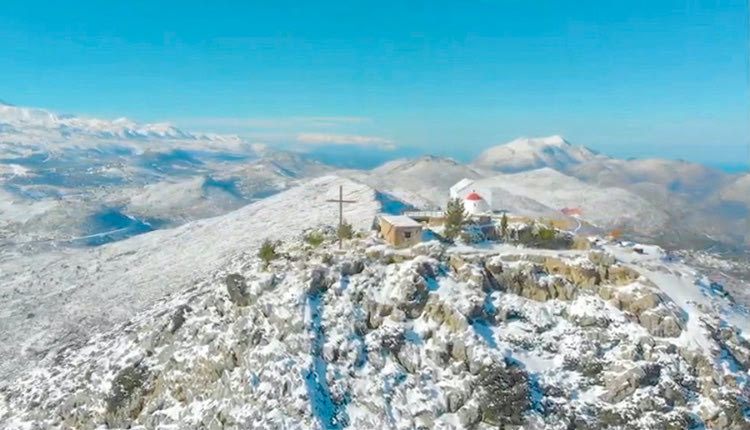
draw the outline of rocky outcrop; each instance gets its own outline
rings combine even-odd
[[[630,396],[639,388],[646,385],[655,385],[658,381],[661,370],[661,366],[657,364],[648,364],[640,366],[634,366],[611,378],[607,378],[607,382],[606,386],[607,390],[602,398],[609,402],[616,403]]]
[[[342,276],[352,276],[360,273],[364,270],[365,266],[364,260],[356,259],[348,260],[343,262],[340,267],[340,271]]]
[[[112,381],[112,387],[109,396],[105,399],[106,407],[105,420],[108,427],[115,428],[123,428],[130,427],[133,420],[137,419],[141,412],[144,406],[144,397],[152,388],[152,374],[146,366],[140,363],[126,367],[119,371]]]
[[[239,306],[247,306],[251,304],[252,296],[249,291],[245,278],[241,274],[229,274],[225,279],[225,283],[227,292],[231,301]]]
[[[335,282],[334,278],[330,274],[328,268],[320,266],[322,267],[317,267],[311,270],[308,275],[309,279],[308,282],[307,293],[312,295],[324,292]]]
[[[87,428],[107,427],[182,428],[361,428],[533,428],[620,429],[747,428],[747,382],[743,377],[749,349],[743,333],[716,314],[709,318],[708,309],[696,319],[711,348],[708,352],[679,338],[687,322],[679,306],[630,266],[622,266],[604,252],[552,254],[529,251],[497,255],[429,245],[403,251],[402,260],[384,261],[382,255],[368,255],[363,241],[352,240],[342,252],[331,244],[289,246],[270,272],[261,270],[261,261],[241,259],[185,292],[156,304],[152,312],[68,356],[62,355],[53,370],[43,369],[9,389],[0,387],[0,424],[16,429],[15,416],[40,427]]]
[[[684,315],[679,308],[660,294],[654,291],[652,287],[648,286],[635,284],[628,288],[602,289],[602,295],[606,298],[610,298],[612,303],[620,309],[633,314],[637,319],[652,335],[660,337],[676,337],[680,335],[686,323]]]
[[[556,257],[526,256],[506,256],[484,260],[476,257],[451,256],[450,265],[458,280],[483,287],[484,291],[498,289],[537,301],[557,300],[570,301],[582,294],[597,294],[606,300],[611,300],[615,306],[632,314],[652,335],[662,337],[678,337],[685,326],[685,317],[679,308],[661,295],[633,269],[617,264],[615,258],[599,252],[590,252],[587,261],[572,263]],[[573,320],[583,326],[606,326],[607,320],[584,315]]]

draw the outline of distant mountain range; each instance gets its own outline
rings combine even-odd
[[[16,106],[0,103],[0,131],[6,139],[12,135],[25,136],[44,135],[48,137],[56,137],[62,140],[69,140],[75,138],[89,137],[99,139],[173,139],[192,140],[217,138],[222,140],[237,139],[227,136],[196,134],[186,132],[166,123],[148,124],[140,124],[126,118],[107,120],[56,114],[48,110]]]
[[[0,106],[0,228],[5,245],[24,243],[81,243],[79,238],[94,235],[98,238],[85,244],[104,243],[153,229],[173,227],[192,220],[219,215],[298,184],[310,178],[334,172],[369,185],[414,207],[439,208],[445,204],[450,186],[465,178],[481,181],[503,195],[505,209],[537,217],[564,217],[559,210],[564,207],[577,207],[590,228],[602,230],[622,229],[635,237],[645,237],[673,247],[708,247],[719,245],[724,249],[741,249],[746,240],[748,209],[748,175],[732,174],[694,163],[659,159],[615,159],[569,142],[560,136],[519,139],[487,149],[468,165],[448,158],[429,156],[391,160],[369,171],[336,162],[351,151],[348,147],[303,154],[248,144],[238,137],[187,132],[168,124],[139,124],[124,118],[112,121],[55,114],[42,109],[24,108],[4,104]],[[108,231],[124,232],[110,238]],[[367,158],[366,151],[355,156]]]

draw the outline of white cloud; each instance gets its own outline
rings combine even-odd
[[[370,136],[336,134],[316,133],[299,133],[296,139],[299,143],[311,145],[360,145],[364,146],[369,145],[387,145],[389,149],[393,149],[393,145],[391,140],[386,138]]]

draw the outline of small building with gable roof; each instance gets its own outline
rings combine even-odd
[[[406,246],[411,246],[421,242],[422,225],[413,219],[403,215],[379,215],[380,232],[384,239],[390,244],[397,247]]]

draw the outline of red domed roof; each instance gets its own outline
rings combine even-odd
[[[474,192],[471,193],[465,197],[465,200],[475,201],[482,200],[484,199],[478,194]]]

